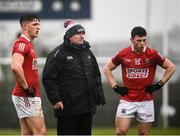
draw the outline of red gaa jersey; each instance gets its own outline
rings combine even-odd
[[[154,95],[150,95],[145,91],[145,87],[152,84],[154,79],[156,70],[156,66],[159,65],[161,66],[164,62],[165,61],[165,57],[160,56],[158,52],[155,50],[148,48],[150,47],[145,47],[143,52],[139,54],[135,53],[133,47],[134,46],[130,46],[126,48],[125,48],[115,55],[112,59],[112,63],[116,65],[117,66],[121,64],[122,72],[122,78],[124,85],[124,86],[128,88],[128,95],[127,95],[121,98],[127,101],[133,101],[138,102],[142,101],[151,100],[154,98]]]
[[[40,85],[38,73],[37,60],[37,55],[34,49],[32,44],[25,36],[21,35],[16,41],[13,46],[12,49],[12,56],[14,53],[18,53],[24,56],[24,61],[23,65],[22,65],[26,81],[27,81],[29,87],[34,87],[36,91],[36,96],[40,96]],[[22,88],[18,82],[16,80],[16,84],[13,90],[13,95],[18,96],[26,96]]]

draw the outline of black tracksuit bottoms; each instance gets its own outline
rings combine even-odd
[[[61,116],[57,118],[57,135],[91,135],[92,121],[92,116],[93,116],[91,112],[87,113],[83,113],[74,115]]]

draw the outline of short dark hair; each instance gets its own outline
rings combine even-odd
[[[36,15],[28,13],[25,14],[20,17],[20,23],[21,25],[23,21],[34,21],[32,20],[36,19],[40,21],[40,18]]]
[[[134,38],[136,35],[142,37],[142,36],[146,36],[147,34],[146,30],[144,30],[146,29],[140,26],[137,26],[133,28],[131,32],[131,38]]]

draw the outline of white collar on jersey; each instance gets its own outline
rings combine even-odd
[[[143,50],[143,52],[145,52],[147,47],[145,46]],[[132,44],[132,51],[134,51],[134,46]]]
[[[25,35],[21,34],[21,37],[24,37],[27,41],[31,42],[30,41]]]

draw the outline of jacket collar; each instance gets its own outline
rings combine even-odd
[[[83,45],[80,46],[75,44],[71,44],[69,40],[65,37],[64,38],[64,43],[63,43],[65,47],[67,47],[69,49],[75,50],[79,50],[80,51],[85,49],[89,49],[90,47],[89,43],[86,41],[84,41]]]

